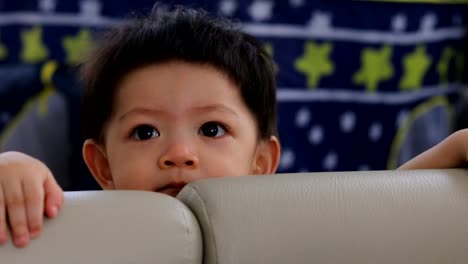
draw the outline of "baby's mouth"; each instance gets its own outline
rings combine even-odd
[[[171,196],[175,197],[186,184],[187,183],[171,183],[157,190],[157,192],[163,193]]]
[[[158,192],[162,193],[175,197],[180,192],[182,188],[165,188],[159,191]]]

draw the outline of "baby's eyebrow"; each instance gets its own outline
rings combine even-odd
[[[228,107],[224,105],[220,104],[213,104],[211,105],[202,106],[194,107],[193,109],[198,112],[224,112],[228,114],[235,116],[233,117],[238,117],[238,115],[235,111]]]
[[[239,117],[237,113],[235,111],[228,107],[224,105],[220,104],[210,104],[212,105],[199,106],[191,108],[196,112],[200,112],[204,113],[211,112],[221,112],[226,113],[233,116],[234,117],[238,118]],[[121,121],[128,117],[129,116],[136,114],[152,115],[156,115],[154,116],[165,114],[166,112],[162,110],[149,108],[140,107],[136,107],[126,112],[119,117],[118,120]]]
[[[131,115],[136,114],[155,115],[159,115],[163,113],[164,113],[164,111],[156,109],[152,109],[140,107],[136,107],[138,108],[134,108],[129,111],[126,112],[120,116],[118,120],[121,121]]]

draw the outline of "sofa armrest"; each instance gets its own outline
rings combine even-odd
[[[119,263],[137,263],[141,264],[158,263],[181,263],[193,264],[202,262],[202,241],[198,223],[191,212],[179,201],[172,197],[156,193],[133,191],[87,191],[85,192],[66,192],[64,205],[58,217],[52,220],[46,220],[42,234],[38,239],[32,241],[26,248],[20,249],[14,248],[10,241],[7,245],[0,247],[0,263],[45,264],[80,263],[114,264]]]

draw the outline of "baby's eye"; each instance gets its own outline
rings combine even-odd
[[[209,137],[219,137],[223,136],[226,132],[226,130],[224,126],[216,122],[208,122],[204,124],[203,124],[200,129],[199,132],[201,135]]]
[[[131,134],[132,137],[138,140],[146,140],[157,137],[160,135],[158,130],[152,126],[150,125],[140,125],[133,129],[133,130]]]

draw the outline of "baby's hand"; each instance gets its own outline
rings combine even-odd
[[[468,129],[462,129],[452,134],[442,141],[433,147],[415,157],[401,166],[400,169],[434,169],[457,168],[466,168],[468,163]]]
[[[5,243],[8,239],[7,222],[10,227],[14,244],[18,247],[22,247],[26,246],[31,238],[36,238],[41,232],[44,212],[48,217],[55,218],[63,203],[63,191],[55,180],[47,166],[40,161],[25,154],[17,152],[6,152],[0,154],[0,245]]]

